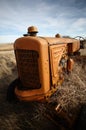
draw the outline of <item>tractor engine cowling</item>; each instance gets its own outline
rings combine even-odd
[[[73,60],[68,60],[70,59],[69,55],[79,50],[80,46],[80,42],[78,40],[67,38],[57,37],[57,34],[56,37],[40,37],[36,36],[37,32],[38,32],[37,28],[34,29],[32,25],[32,28],[28,28],[28,32],[31,34],[25,34],[24,37],[22,37],[16,40],[14,44],[14,48],[16,60],[17,65],[19,82],[15,89],[15,93],[17,97],[21,100],[28,100],[26,101],[35,100],[41,100],[46,98],[53,94],[57,89],[58,88],[58,84],[60,84],[63,82],[64,78],[64,72],[70,70],[72,70]]]

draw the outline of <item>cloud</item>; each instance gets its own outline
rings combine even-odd
[[[80,18],[76,20],[73,24],[73,25],[75,28],[80,27],[80,28],[85,27],[86,23],[86,18]]]
[[[1,0],[0,3],[0,35],[22,35],[22,34],[27,32],[28,25],[29,26],[34,25],[38,27],[39,29],[39,35],[45,35],[49,36],[54,35],[59,32],[60,33],[63,35],[76,35],[79,33],[86,33],[86,30],[84,29],[86,25],[86,18],[85,20],[86,14],[86,9],[84,5],[85,5],[86,1],[84,0],[80,1],[80,0],[58,0],[37,0],[33,1],[23,0],[14,0],[16,1],[8,0]],[[83,9],[82,7],[83,4]]]
[[[70,27],[68,31],[68,33],[74,35],[72,36],[76,35],[80,35],[86,37],[86,28],[85,30],[86,22],[86,18],[79,18],[74,21],[73,22]]]

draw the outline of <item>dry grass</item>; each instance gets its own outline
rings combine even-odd
[[[14,52],[7,52],[9,51],[0,53],[0,78],[1,82],[0,80],[0,86],[2,86],[3,88],[4,84],[9,84],[9,82],[10,82],[14,79],[15,79],[17,73],[16,68],[16,63],[14,55]]]
[[[48,107],[48,103],[28,102],[30,103],[24,102],[15,102],[11,103],[7,102],[6,97],[7,89],[9,84],[16,78],[17,78],[17,74],[16,63],[14,53],[13,51],[4,51],[1,53],[0,51],[0,129],[3,130],[45,130],[49,129],[54,130],[56,129],[57,130],[57,125],[48,118],[44,114],[46,110],[46,104]],[[64,111],[70,116],[76,114],[79,109],[81,108],[82,104],[86,104],[86,75],[85,77],[86,71],[86,57],[78,58],[78,56],[75,60],[75,66],[73,71],[74,72],[68,75],[66,73],[65,78],[65,80],[62,86],[59,87],[57,92],[51,97],[49,103],[52,102],[56,102],[61,105]]]
[[[0,51],[8,51],[13,50],[13,43],[10,43],[6,44],[0,44]]]
[[[69,109],[72,113],[74,111],[71,111],[72,109],[77,107],[77,105],[79,109],[80,105],[86,103],[86,74],[85,76],[86,72],[86,65],[85,67],[86,61],[86,56],[85,58],[81,57],[80,59],[80,57],[76,59],[76,65],[75,63],[74,69],[72,73],[68,74],[65,75],[65,80],[62,86],[59,87],[58,90],[54,96],[55,97],[51,100],[56,100],[57,97],[57,102],[60,103],[63,108],[69,112]],[[74,110],[75,112],[75,109]]]
[[[80,50],[81,54],[82,55],[86,55],[86,49],[82,49]]]

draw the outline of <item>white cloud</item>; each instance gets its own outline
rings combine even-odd
[[[77,35],[81,36],[79,35],[86,37],[86,28],[85,30],[86,22],[86,18],[77,18],[79,19],[75,19],[71,24],[68,31],[66,32],[68,33],[72,35],[73,36],[77,36]]]
[[[21,0],[21,2],[17,0],[14,1],[10,0],[1,0],[0,7],[0,34],[3,35],[22,35],[22,34],[27,32],[27,30],[28,26],[33,25],[37,26],[39,30],[39,35],[50,35],[48,36],[54,35],[59,32],[60,33],[63,35],[76,35],[79,33],[86,33],[85,27],[86,25],[86,20],[85,15],[86,17],[85,11],[86,13],[86,8],[81,8],[83,9],[77,8],[76,8],[75,4],[74,6],[75,0],[69,1],[70,0],[66,0],[66,2],[62,0],[54,1],[49,2],[49,0],[37,0],[35,1]]]
[[[86,18],[81,18],[77,19],[73,24],[73,27],[77,28],[77,27],[81,28],[86,26]]]

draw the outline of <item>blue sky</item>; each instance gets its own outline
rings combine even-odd
[[[32,25],[34,25],[38,27],[39,33],[38,35],[47,36],[53,36],[57,33],[60,33],[62,36],[65,35],[74,37],[77,36],[77,35],[86,37],[86,0],[0,0],[0,43],[7,42],[14,42],[16,38],[20,37],[24,34],[27,33],[27,28]]]

